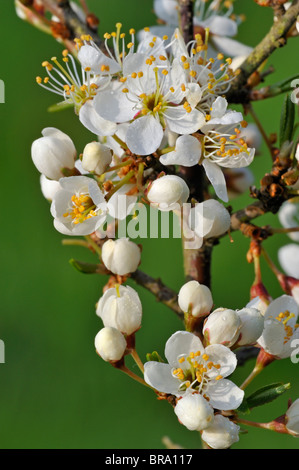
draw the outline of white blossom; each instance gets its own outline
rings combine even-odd
[[[184,331],[177,331],[168,340],[165,347],[165,357],[169,363],[164,363],[151,361],[145,363],[144,379],[150,385],[157,390],[164,393],[172,394],[179,397],[194,393],[200,393],[203,397],[207,399],[212,407],[222,410],[237,409],[243,400],[244,392],[229,380],[225,378],[234,371],[237,363],[236,356],[229,349],[222,345],[211,345],[206,348],[204,348],[199,338],[194,334]]]
[[[291,243],[279,248],[278,253],[278,258],[279,262],[285,273],[289,276],[299,279],[299,245],[295,244],[296,243]]]
[[[206,286],[194,280],[191,280],[182,286],[179,292],[178,297],[178,303],[183,312],[191,313],[193,317],[198,317],[207,315],[210,311],[213,305],[213,301],[212,296],[210,289]]]
[[[160,157],[160,162],[164,165],[171,165],[176,164],[191,167],[197,164],[202,164],[205,170],[206,174],[219,198],[227,203],[228,199],[225,178],[220,167],[231,168],[241,168],[250,165],[254,157],[254,149],[248,148],[246,143],[243,139],[238,137],[241,133],[239,127],[245,124],[241,113],[234,111],[227,111],[227,101],[223,97],[218,97],[213,104],[211,114],[211,118],[201,129],[202,135],[198,133],[197,137],[190,135],[186,135],[178,137],[176,144],[175,150],[165,154]]]
[[[105,171],[110,164],[112,160],[112,152],[110,148],[104,145],[99,142],[89,142],[85,147],[83,151],[82,162],[82,168],[86,171],[100,175]]]
[[[226,208],[218,200],[210,199],[197,204],[190,210],[189,221],[190,228],[196,233],[198,237],[206,238],[217,237],[222,235],[229,230],[230,226],[230,215]]]
[[[40,178],[40,182],[41,190],[43,195],[48,201],[52,201],[53,198],[57,191],[61,189],[61,187],[59,181],[48,179],[45,175],[41,174]]]
[[[86,176],[72,176],[74,177],[61,178],[59,181],[62,188],[54,196],[51,206],[51,213],[54,218],[54,225],[57,230],[64,234],[71,235],[88,235],[95,231],[104,223],[107,214],[107,204],[103,194],[95,180]]]
[[[213,423],[206,429],[202,432],[201,436],[204,442],[209,446],[214,449],[227,449],[233,444],[239,441],[239,433],[240,427],[227,418],[219,414],[214,417]]]
[[[189,189],[187,185],[183,179],[178,176],[174,175],[166,175],[158,178],[150,184],[147,194],[147,197],[150,202],[152,207],[156,207],[162,211],[169,211],[177,209],[178,204],[181,205],[186,202],[189,196]]]
[[[297,437],[299,437],[299,399],[296,399],[291,405],[288,409],[286,413],[286,426],[287,430]]]
[[[139,246],[126,238],[119,238],[121,239],[114,240],[110,239],[105,242],[102,247],[102,260],[104,264],[112,273],[120,275],[124,275],[130,273],[135,272],[139,264],[140,264],[141,254]]]
[[[232,346],[235,343],[239,336],[239,332],[241,327],[241,321],[236,311],[230,309],[222,308],[218,308],[211,313],[207,318],[204,323],[203,332],[205,337],[209,344],[222,344],[228,347]]]
[[[105,327],[99,331],[95,338],[95,346],[97,353],[101,356],[104,361],[112,361],[110,362],[119,361],[123,357],[127,344],[125,339],[123,335],[117,329],[109,327]]]
[[[178,418],[181,424],[183,424],[188,429],[192,431],[201,431],[211,425],[213,421],[214,417],[214,411],[212,407],[206,399],[201,395],[196,393],[186,395],[177,401],[174,411]]]
[[[264,314],[264,328],[262,334],[258,340],[258,344],[269,354],[281,359],[290,357],[292,350],[292,340],[299,339],[299,331],[297,322],[299,307],[293,297],[286,295],[282,295],[270,303]]]
[[[141,325],[142,313],[142,305],[137,292],[129,286],[117,285],[116,287],[108,289],[100,299],[97,305],[96,314],[102,319],[104,326],[115,328],[125,334],[130,335],[139,329]]]
[[[31,152],[32,160],[39,172],[43,174],[50,179],[57,180],[64,176],[62,171],[64,168],[73,169],[75,164],[75,160],[77,153],[73,142],[70,137],[58,129],[54,128],[45,128],[41,131],[43,136],[32,143]]]
[[[278,213],[278,217],[281,224],[284,228],[292,228],[299,227],[299,203],[294,201],[285,201],[280,208]],[[291,232],[287,234],[292,240],[299,242],[299,232]]]

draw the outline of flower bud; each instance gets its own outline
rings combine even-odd
[[[241,327],[239,333],[238,346],[254,344],[261,335],[263,331],[264,327],[264,319],[260,311],[254,308],[243,308],[243,309],[236,311],[241,321]]]
[[[201,431],[209,426],[213,421],[214,415],[214,411],[212,407],[204,397],[200,394],[186,394],[183,398],[179,399],[174,409],[174,411],[178,418],[181,423],[185,426],[191,431]]]
[[[204,316],[209,313],[213,305],[213,301],[210,289],[206,286],[201,284],[194,280],[192,280],[183,285],[179,292],[178,298],[178,302],[180,307],[185,313],[189,312],[195,317],[199,317]]]
[[[61,131],[55,128],[45,128],[42,132],[43,137],[40,138],[34,141],[31,148],[32,159],[37,169],[47,177],[54,180],[58,180],[64,176],[62,172],[63,168],[73,169],[76,156],[76,150],[71,138]]]
[[[105,327],[99,331],[95,338],[95,346],[97,353],[101,356],[104,361],[119,361],[123,357],[127,344],[125,339],[121,332],[114,328],[109,327]]]
[[[165,175],[155,180],[151,185],[147,193],[147,197],[153,207],[156,207],[162,211],[170,211],[178,208],[178,205],[181,205],[186,202],[189,196],[189,189],[187,185],[183,179],[175,175]]]
[[[112,160],[112,152],[110,148],[98,142],[91,142],[86,145],[83,151],[82,164],[82,168],[87,171],[95,174],[100,175],[105,172],[105,171],[110,164]]]
[[[238,315],[234,310],[222,308],[218,308],[208,316],[204,324],[203,332],[205,337],[210,344],[222,344],[228,347],[232,346],[238,338],[241,325],[241,321]]]
[[[97,306],[96,313],[102,320],[105,326],[115,328],[125,334],[130,335],[139,329],[141,325],[142,313],[142,307],[141,302],[137,293],[134,289],[128,286],[118,286],[108,289],[100,299]]]
[[[291,432],[294,435],[299,437],[299,398],[292,403],[292,404],[287,411],[285,417],[286,415],[286,427],[290,433]]]
[[[217,237],[225,233],[230,227],[230,214],[222,204],[214,199],[211,199],[198,204],[190,210],[189,222],[191,229],[195,232],[197,236],[209,238],[210,237]]]
[[[103,244],[102,249],[102,260],[106,267],[113,273],[119,275],[124,275],[130,273],[135,272],[140,262],[141,256],[140,247],[126,238],[121,238],[114,241],[110,239]]]
[[[214,417],[214,421],[208,428],[203,431],[201,436],[204,442],[214,449],[224,449],[228,448],[233,444],[239,441],[239,433],[240,427],[222,415],[219,414]]]
[[[45,175],[41,174],[40,179],[41,190],[43,195],[48,201],[52,201],[53,198],[58,190],[61,190],[62,188],[59,182],[60,181],[52,180],[48,179]]]

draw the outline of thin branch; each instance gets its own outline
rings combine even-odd
[[[278,20],[273,25],[268,33],[260,43],[255,48],[243,63],[240,68],[240,73],[236,77],[232,83],[232,85],[226,96],[230,103],[244,103],[249,101],[249,88],[246,88],[247,81],[251,74],[256,71],[261,64],[277,49],[285,45],[287,33],[292,27],[294,25],[299,14],[299,0],[294,0],[293,4],[289,8],[284,15],[280,16]]]
[[[168,287],[164,285],[160,279],[155,279],[143,272],[138,270],[131,274],[130,278],[134,280],[138,284],[142,286],[149,291],[155,296],[157,300],[167,306],[177,314],[177,316],[183,319],[183,313],[179,307],[177,302],[178,294],[174,291]]]

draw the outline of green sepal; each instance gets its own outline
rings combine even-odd
[[[70,259],[69,262],[76,270],[82,273],[87,274],[91,274],[98,273],[99,271],[99,265],[97,264],[82,262],[74,259]]]
[[[287,141],[291,141],[293,133],[295,116],[295,104],[291,100],[289,95],[285,96],[281,112],[280,121],[280,147],[282,147],[283,143]]]
[[[290,383],[285,384],[277,382],[277,383],[270,384],[259,389],[249,396],[246,401],[249,409],[266,404],[273,401],[289,389],[290,389],[291,385]]]
[[[159,355],[157,351],[155,351],[151,353],[147,353],[146,356],[147,361],[162,362],[164,362],[160,355]]]

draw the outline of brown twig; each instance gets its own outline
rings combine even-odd
[[[230,103],[245,103],[249,101],[249,96],[250,88],[246,85],[249,78],[268,57],[277,49],[285,45],[287,34],[292,27],[294,25],[299,14],[299,0],[294,0],[293,4],[289,8],[284,15],[280,16],[273,25],[268,33],[264,38],[255,48],[243,63],[240,68],[240,73],[236,77],[232,83],[232,85],[226,96]]]

